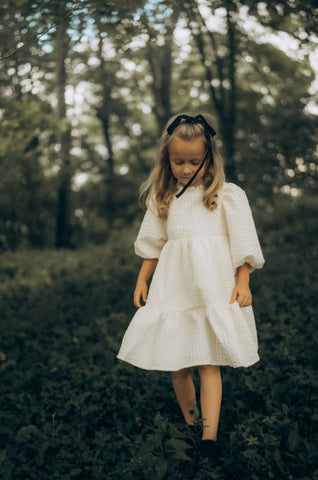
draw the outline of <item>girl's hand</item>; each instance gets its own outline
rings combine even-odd
[[[252,296],[251,291],[248,285],[241,283],[238,282],[233,290],[232,297],[231,296],[230,304],[232,304],[237,300],[240,307],[244,307],[248,306],[252,304]]]
[[[145,303],[147,299],[148,287],[146,281],[140,280],[138,281],[137,282],[136,287],[134,293],[134,305],[138,308],[142,307],[141,300],[142,299],[144,303]]]
[[[138,308],[142,307],[141,302],[141,298],[146,303],[148,290],[147,281],[150,277],[154,270],[159,260],[155,258],[153,259],[144,259],[143,263],[138,276],[134,293],[134,305]]]

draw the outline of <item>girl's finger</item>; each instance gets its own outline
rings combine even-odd
[[[240,294],[242,295],[238,295],[238,298],[239,306],[242,307],[246,305],[247,297],[248,296],[244,295]]]
[[[251,296],[246,296],[241,298],[240,298],[239,302],[239,306],[242,307],[246,307],[250,305],[251,305],[252,301],[252,300]]]
[[[147,291],[143,291],[142,294],[142,298],[145,303],[147,299]]]
[[[135,293],[134,296],[134,305],[138,308],[142,307],[141,306],[140,301],[140,295],[139,293]]]
[[[230,304],[234,303],[237,297],[237,293],[236,288],[234,288],[230,302]]]

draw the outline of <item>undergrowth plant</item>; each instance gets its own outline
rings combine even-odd
[[[253,273],[251,281],[255,299],[254,308],[258,331],[261,361],[247,369],[221,368],[223,383],[223,399],[218,439],[223,446],[224,466],[212,474],[197,472],[190,453],[186,430],[172,390],[169,373],[144,371],[118,361],[116,357],[122,336],[133,313],[132,294],[139,263],[132,251],[123,241],[75,252],[18,252],[1,256],[0,313],[0,363],[1,385],[0,426],[0,478],[6,480],[88,479],[93,480],[119,479],[158,480],[214,479],[245,480],[311,480],[318,478],[317,459],[317,340],[316,286],[318,282],[317,270],[311,268],[313,258],[318,258],[314,240],[307,239],[306,254],[297,254],[304,244],[299,230],[293,237],[294,228],[287,226],[278,233],[269,223],[262,226],[269,231],[263,242],[264,254],[267,261],[263,271]],[[198,388],[198,378],[195,369],[193,374]]]

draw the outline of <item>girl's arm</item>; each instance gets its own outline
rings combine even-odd
[[[141,298],[146,303],[148,289],[147,282],[154,270],[158,262],[158,259],[144,259],[141,267],[139,272],[134,293],[134,304],[137,308],[141,308]]]
[[[250,267],[248,263],[244,263],[243,265],[237,268],[237,282],[234,288],[230,302],[231,305],[233,303],[237,300],[240,307],[245,307],[251,305],[252,301],[252,295],[249,286]]]

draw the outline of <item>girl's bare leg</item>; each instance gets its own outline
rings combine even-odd
[[[220,370],[220,366],[203,365],[205,366],[198,366],[198,371],[199,371],[201,387],[200,388],[200,393],[201,413],[203,421],[203,430],[202,439],[204,440],[208,439],[217,440],[217,434],[220,414],[222,395],[222,383]]]
[[[186,368],[175,372],[171,372],[172,382],[174,388],[175,394],[183,414],[185,420],[188,425],[193,425],[196,415],[193,411],[193,409],[196,404],[196,396],[194,384],[189,369]]]

